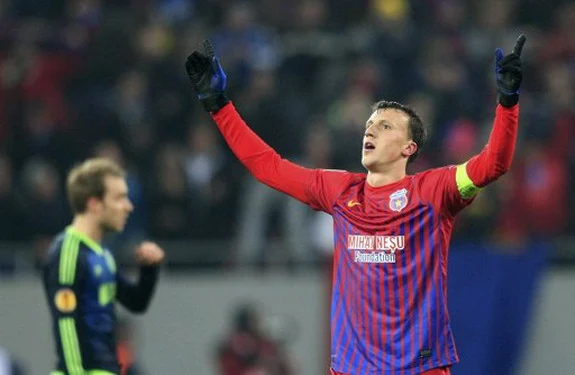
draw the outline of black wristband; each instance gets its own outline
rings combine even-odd
[[[227,97],[225,93],[218,93],[220,94],[215,94],[205,98],[201,99],[202,105],[204,106],[205,110],[211,113],[216,113],[222,108],[231,100]]]
[[[508,108],[511,107],[515,106],[518,102],[519,98],[519,94],[506,94],[499,92],[498,95],[498,102],[503,106]]]

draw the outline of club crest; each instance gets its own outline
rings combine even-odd
[[[395,192],[390,195],[389,206],[389,208],[393,211],[399,212],[405,208],[407,206],[408,202],[407,193],[407,189],[404,188]]]

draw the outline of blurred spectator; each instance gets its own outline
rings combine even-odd
[[[230,171],[230,162],[227,154],[218,143],[216,130],[213,125],[202,122],[190,125],[186,149],[183,158],[183,164],[187,178],[188,194],[190,201],[190,214],[192,218],[192,225],[189,229],[191,235],[195,238],[229,238],[232,221],[233,199],[235,195],[235,190],[233,184],[233,175]]]
[[[307,220],[304,225],[307,229],[307,234],[305,238],[309,238],[309,246],[305,247],[300,250],[301,257],[304,256],[303,252],[310,252],[309,258],[314,257],[324,262],[330,260],[333,254],[334,245],[333,232],[333,221],[332,216],[322,211],[314,211],[306,209]],[[305,144],[304,152],[305,152],[304,164],[311,168],[317,168],[330,169],[333,165],[332,135],[321,118],[314,118],[310,125]]]
[[[20,209],[23,214],[23,220],[28,230],[27,235],[31,238],[39,239],[44,238],[49,238],[59,232],[63,227],[67,225],[71,217],[68,210],[60,175],[55,167],[43,158],[35,158],[27,161],[22,169],[20,183],[17,200],[19,204]]]
[[[15,200],[14,178],[11,161],[7,155],[0,153],[0,211],[2,214],[0,217],[0,239],[12,241],[25,239],[25,226],[21,219],[22,212],[19,208]]]
[[[218,375],[294,375],[292,365],[286,355],[285,350],[280,343],[267,336],[263,329],[261,313],[254,304],[247,303],[236,308],[234,313],[231,331],[218,345],[217,350]]]
[[[185,171],[181,162],[181,152],[178,146],[171,144],[166,144],[157,153],[154,168],[149,176],[151,180],[150,185],[149,203],[150,211],[148,216],[150,232],[155,237],[164,239],[187,238],[192,225],[191,204]]]
[[[236,255],[238,267],[246,267],[257,265],[266,267],[274,239],[283,238],[283,242],[291,253],[286,257],[292,265],[309,264],[312,255],[309,251],[309,235],[306,229],[306,212],[307,208],[300,203],[285,195],[272,189],[252,178],[245,181],[244,190],[240,200],[238,235],[237,242],[238,250]]]
[[[241,198],[238,238],[238,248],[237,261],[240,266],[247,266],[255,264],[265,264],[272,240],[279,237],[283,239],[283,243],[289,252],[287,264],[294,271],[299,268],[315,264],[326,252],[326,246],[332,243],[332,220],[324,218],[324,213],[310,211],[307,207],[300,202],[268,187],[251,178],[246,181],[244,193]],[[304,141],[302,158],[294,160],[297,164],[310,168],[331,168],[333,163],[331,135],[322,119],[313,117],[308,124],[308,130]],[[269,220],[275,216],[276,220]]]
[[[367,118],[371,111],[371,107],[374,103],[374,99],[371,94],[356,86],[351,85],[342,93],[342,97],[333,103],[330,107],[327,113],[327,120],[335,134],[334,142],[335,164],[339,169],[345,169],[358,172],[363,170],[361,164],[361,144]]]
[[[225,9],[223,24],[214,32],[213,39],[217,53],[238,84],[247,83],[254,70],[274,69],[278,61],[278,52],[274,42],[274,36],[271,31],[256,22],[257,13],[254,4],[248,1],[230,3]]]
[[[0,346],[0,375],[23,375],[27,374],[22,365],[22,364],[7,351]]]
[[[117,349],[118,362],[120,363],[122,371],[122,375],[143,375],[144,373],[141,369],[141,367],[138,363],[137,358],[134,337],[134,327],[130,321],[125,319],[120,319],[116,325]]]
[[[117,84],[115,93],[112,99],[112,104],[121,124],[125,128],[129,128],[137,126],[144,121],[150,116],[148,98],[147,92],[148,88],[147,76],[141,71],[133,70],[127,72],[122,76]]]
[[[511,172],[492,188],[485,189],[458,221],[455,236],[464,239],[524,243],[534,237],[548,239],[575,233],[574,197],[567,193],[575,188],[575,180],[567,178],[575,173],[575,71],[573,67],[575,52],[575,4],[565,1],[490,0],[481,2],[447,0],[415,2],[406,0],[352,1],[299,0],[288,3],[277,1],[212,1],[152,0],[142,3],[126,0],[107,1],[97,0],[52,1],[49,5],[30,0],[0,2],[0,178],[0,207],[4,211],[0,240],[34,239],[42,241],[68,219],[61,188],[61,175],[80,159],[97,153],[119,158],[128,169],[131,195],[137,206],[127,231],[129,237],[146,233],[165,239],[223,239],[250,231],[252,240],[238,241],[244,264],[257,258],[269,228],[274,235],[300,232],[303,221],[323,236],[287,236],[295,260],[307,248],[328,248],[326,233],[329,221],[286,197],[280,199],[252,181],[223,145],[214,127],[196,102],[182,66],[185,56],[210,36],[229,76],[230,95],[253,130],[286,158],[304,163],[310,157],[305,140],[313,124],[308,120],[318,113],[326,114],[325,121],[333,135],[330,167],[360,171],[360,140],[372,103],[382,98],[413,104],[431,131],[429,145],[411,171],[462,162],[487,140],[494,103],[493,52],[496,46],[510,48],[520,28],[529,35],[525,51],[525,81],[522,87],[520,140]],[[268,226],[268,213],[281,211],[280,219]],[[247,186],[244,198],[240,197],[240,186]]]
[[[508,197],[500,210],[501,227],[508,228],[515,238],[540,240],[546,238],[551,238],[562,232],[566,226],[570,208],[564,203],[567,202],[567,172],[565,161],[558,157],[555,152],[541,147],[536,141],[527,143],[525,159],[516,165],[513,172],[515,176],[514,183],[510,188]]]

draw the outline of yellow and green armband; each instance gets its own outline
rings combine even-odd
[[[467,163],[457,165],[456,172],[456,181],[457,187],[463,199],[469,199],[475,196],[482,188],[475,186],[473,182],[470,178],[467,172],[466,167]]]

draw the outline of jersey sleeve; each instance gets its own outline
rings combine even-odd
[[[488,141],[482,151],[463,164],[435,169],[422,174],[420,189],[423,197],[445,212],[455,214],[471,203],[481,188],[495,181],[509,170],[514,153],[518,126],[519,105],[509,108],[497,105],[493,128]]]
[[[69,375],[84,374],[81,354],[82,350],[78,334],[78,306],[79,296],[83,293],[84,276],[88,271],[87,258],[80,250],[80,241],[72,236],[66,236],[63,241],[58,255],[53,258],[44,268],[44,283],[49,305],[54,323],[57,349],[60,354]]]
[[[431,170],[421,174],[419,182],[420,193],[423,200],[429,202],[436,208],[442,212],[454,215],[473,201],[479,189],[470,179],[467,173],[466,164],[454,166],[448,166]]]
[[[466,174],[476,187],[483,187],[495,181],[510,169],[515,150],[518,127],[519,109],[519,104],[509,108],[498,105],[496,111],[493,127],[488,142],[480,153],[469,160],[466,164]]]
[[[117,293],[117,298],[120,303],[129,310],[135,313],[141,313],[145,312],[152,298],[158,278],[159,271],[159,267],[155,266],[149,266],[145,267],[141,267],[138,281],[134,283],[125,278],[122,274],[117,273],[116,277]]]
[[[355,174],[343,171],[304,168],[283,158],[252,131],[247,125],[236,110],[234,104],[230,103],[212,116],[229,147],[240,161],[257,180],[306,204],[315,209],[331,213],[331,208],[337,197],[349,183]]]
[[[341,194],[350,184],[354,177],[354,174],[344,171],[337,170],[315,169],[311,180],[308,184],[308,203],[313,209],[323,211],[330,214],[337,199]]]

